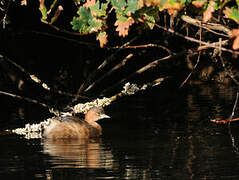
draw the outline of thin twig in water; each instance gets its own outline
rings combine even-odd
[[[239,96],[239,92],[238,91],[236,97],[232,112],[229,118],[225,120],[221,120],[215,119],[210,120],[211,122],[218,123],[227,124],[227,122],[230,126],[230,122],[239,121],[239,118],[234,118],[233,120],[233,118],[235,111],[238,101]]]
[[[181,84],[179,88],[182,88],[184,85],[188,80],[189,79],[196,68],[200,60],[201,52],[200,50],[198,56],[196,63],[193,68],[192,70],[187,77]],[[200,40],[201,42],[202,29],[200,25]]]
[[[236,98],[233,108],[230,118],[231,120],[233,118],[237,104],[239,95],[239,92],[237,92]]]

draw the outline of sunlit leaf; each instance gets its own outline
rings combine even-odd
[[[206,10],[204,11],[203,16],[203,22],[205,23],[209,21],[212,17],[212,13],[215,11],[214,5],[215,7],[215,2],[214,1],[210,1],[208,6]]]
[[[92,6],[96,4],[96,0],[87,0],[85,4],[84,3],[83,7],[88,7]]]
[[[115,9],[120,11],[125,10],[126,5],[126,1],[124,0],[111,0],[111,3],[112,5]]]
[[[128,0],[127,3],[126,14],[128,14],[135,13],[135,12],[138,8],[138,0]]]
[[[234,39],[232,47],[234,50],[238,50],[239,48],[239,36],[238,36]]]
[[[119,33],[119,37],[120,36],[126,37],[124,36],[128,35],[129,28],[135,21],[131,18],[129,18],[125,21],[123,21],[117,20],[114,25],[117,26],[116,31],[120,32]]]
[[[239,22],[239,10],[235,8],[229,8],[227,6],[223,12],[227,18],[229,18],[237,22],[238,24]]]
[[[204,6],[204,4],[208,1],[206,0],[195,0],[197,1],[193,1],[192,3],[195,7],[200,8]]]
[[[148,28],[153,29],[155,24],[154,25],[155,21],[155,18],[152,16],[150,16],[146,14],[144,14],[144,15],[146,19],[146,24],[150,27]]]
[[[239,48],[239,29],[233,29],[232,31],[232,35],[231,33],[230,38],[235,38],[233,42],[232,47],[234,50],[238,50]]]
[[[108,39],[107,41],[108,34],[107,36],[106,32],[100,32],[97,36],[97,38],[95,39],[99,40],[100,44],[100,47],[103,48],[106,43],[107,45]]]

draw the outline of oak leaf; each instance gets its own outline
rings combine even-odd
[[[100,46],[102,49],[106,43],[107,45],[108,40],[107,37],[109,36],[105,33],[107,32],[103,32],[99,33],[96,39],[99,40]]]
[[[203,22],[205,23],[209,21],[212,17],[212,13],[215,11],[214,4],[215,6],[215,2],[214,1],[210,1],[206,10],[204,11],[203,16]]]
[[[117,20],[114,25],[117,26],[116,31],[120,32],[119,33],[119,37],[120,36],[126,37],[124,36],[128,35],[129,27],[135,22],[134,19],[130,18],[129,18],[125,21],[123,21]]]
[[[153,6],[160,6],[161,4],[161,0],[143,0],[145,5],[148,7]]]
[[[179,4],[181,3],[175,2],[173,4],[168,2],[166,4],[165,2],[163,9],[167,9],[169,15],[175,15],[173,16],[177,15],[177,14],[183,7],[183,5]]]
[[[203,7],[203,5],[208,1],[204,0],[199,0],[201,1],[198,0],[197,1],[193,1],[192,3],[195,7],[199,8]]]
[[[235,50],[238,50],[239,48],[239,29],[233,29],[232,31],[232,35],[231,33],[230,38],[235,38],[233,42],[232,48]]]
[[[88,7],[92,6],[96,4],[96,0],[87,0],[85,4],[84,3],[83,7]]]

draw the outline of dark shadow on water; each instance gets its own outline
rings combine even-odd
[[[27,140],[20,136],[12,135],[8,135],[0,136],[1,149],[0,156],[0,179],[12,178],[17,179],[129,179],[143,179],[148,180],[155,179],[205,179],[209,180],[220,179],[239,179],[239,158],[237,147],[239,140],[239,125],[237,122],[231,123],[230,128],[226,125],[215,124],[210,122],[210,118],[216,118],[224,119],[229,117],[235,100],[236,90],[232,88],[202,86],[199,88],[186,89],[182,91],[170,90],[166,91],[158,89],[155,89],[150,92],[137,95],[133,97],[126,97],[106,109],[106,113],[111,115],[112,119],[100,122],[103,128],[103,136],[99,139],[88,141],[84,140],[74,141],[49,141],[38,139]],[[15,102],[8,102],[7,107],[16,106],[3,115],[1,121],[4,128],[10,128],[19,125],[19,122],[30,118],[23,113],[21,117],[18,108],[23,108],[23,112],[27,111],[21,105],[13,104]],[[234,117],[239,117],[238,108]],[[15,120],[11,119],[14,112],[15,114]]]

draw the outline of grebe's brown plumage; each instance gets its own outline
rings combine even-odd
[[[97,137],[101,135],[102,133],[102,129],[100,125],[96,122],[97,120],[105,118],[109,118],[109,116],[105,115],[103,108],[95,107],[89,110],[85,115],[85,119],[81,119],[78,117],[73,116],[63,117],[59,117],[53,118],[49,126],[45,127],[44,133],[44,137],[46,138],[53,139],[77,139],[84,138]]]

